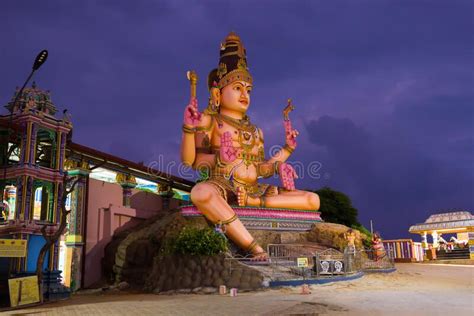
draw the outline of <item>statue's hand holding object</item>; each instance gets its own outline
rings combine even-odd
[[[190,103],[186,106],[184,114],[184,125],[195,127],[198,125],[201,120],[202,114],[198,109],[198,104],[196,96],[197,75],[195,71],[188,71],[186,75],[190,83]]]
[[[292,128],[291,121],[289,120],[284,120],[285,136],[285,140],[287,145],[293,149],[295,149],[297,145],[296,138],[299,134],[299,132],[295,129]]]
[[[296,141],[296,137],[300,134],[297,130],[292,128],[292,126],[291,122],[289,118],[289,113],[294,110],[295,107],[293,105],[291,99],[288,99],[288,103],[286,107],[285,107],[283,111],[284,121],[285,135],[285,139],[286,145],[287,145],[293,150],[295,149],[297,144]]]
[[[188,126],[196,127],[199,123],[201,121],[202,113],[199,112],[197,99],[195,97],[191,97],[189,104],[186,107],[184,113],[184,124]]]

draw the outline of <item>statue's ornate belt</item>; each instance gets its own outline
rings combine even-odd
[[[244,159],[242,160],[253,162],[262,162],[263,160],[261,156],[262,155],[249,153],[244,152],[240,152],[237,154],[237,158]]]
[[[262,154],[258,154],[248,153],[244,151],[240,151],[239,153],[238,151],[237,158],[239,159],[243,159],[244,161],[251,162],[262,162],[264,161],[264,157],[263,159]],[[217,155],[219,155],[220,151],[220,147],[214,146],[212,148],[212,152]]]

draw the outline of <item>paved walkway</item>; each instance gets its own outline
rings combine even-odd
[[[13,311],[5,314],[10,315],[119,315],[237,315],[316,315],[320,314],[345,315],[470,315],[474,309],[474,266],[443,266],[412,264],[398,264],[396,272],[389,274],[372,274],[356,280],[323,285],[311,286],[312,295],[299,295],[301,288],[282,288],[250,293],[241,293],[236,297],[213,295],[174,295],[170,296],[147,294],[90,294],[76,295],[69,300],[33,308]]]

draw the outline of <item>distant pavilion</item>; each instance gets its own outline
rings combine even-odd
[[[462,240],[469,240],[469,246],[472,259],[474,256],[474,216],[468,211],[456,211],[447,213],[433,214],[423,223],[414,225],[409,228],[409,232],[415,234],[420,234],[422,240],[423,248],[428,249],[427,235],[431,234],[433,241],[433,247],[438,247],[440,237],[444,234],[457,234],[457,239]]]

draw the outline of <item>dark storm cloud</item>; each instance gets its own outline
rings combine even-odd
[[[415,104],[403,104],[396,107],[394,114],[394,119],[405,124],[409,129],[410,132],[418,132],[415,134],[420,134],[425,137],[437,138],[443,135],[447,136],[470,135],[474,130],[473,124],[474,112],[474,95],[459,95],[455,96],[437,95],[436,94],[428,99],[419,102]]]
[[[331,185],[352,195],[355,204],[360,210],[361,219],[365,221],[373,218],[389,237],[400,235],[400,227],[408,227],[414,221],[422,221],[434,210],[454,208],[471,208],[473,201],[474,175],[472,161],[474,128],[472,122],[474,97],[460,97],[438,96],[415,105],[401,105],[397,107],[390,118],[386,119],[385,126],[371,133],[356,125],[349,119],[341,119],[325,116],[316,121],[311,121],[306,127],[311,142],[327,150],[327,155],[322,155],[321,163],[333,174]]]
[[[160,161],[167,165],[179,159],[180,129],[183,109],[190,95],[185,72],[191,68],[199,73],[198,96],[201,110],[207,104],[207,93],[204,82],[208,71],[217,65],[219,43],[231,29],[240,35],[247,49],[249,65],[255,81],[250,112],[253,121],[263,128],[267,148],[284,141],[280,112],[289,97],[293,98],[296,109],[291,115],[295,127],[300,130],[299,146],[291,160],[305,163],[321,162],[320,178],[303,177],[297,186],[311,188],[330,185],[347,192],[353,197],[364,224],[371,218],[377,218],[381,230],[393,237],[402,236],[413,222],[424,220],[429,212],[448,207],[472,207],[473,106],[472,89],[474,83],[472,50],[473,4],[468,1],[181,1],[3,1],[0,5],[0,70],[0,100],[4,105],[10,99],[15,86],[21,85],[29,70],[30,62],[40,49],[49,48],[50,58],[35,76],[39,86],[52,91],[53,102],[61,109],[68,108],[74,119],[74,141],[137,161]]]
[[[338,119],[327,116],[322,116],[321,118],[308,124],[307,128],[310,141],[320,146],[324,146],[329,155],[329,159],[334,163],[338,164],[341,169],[338,169],[338,174],[347,175],[347,180],[351,182],[351,176],[355,177],[355,181],[361,180],[360,178],[369,176],[367,167],[373,163],[373,153],[370,144],[370,137],[364,129],[357,126],[349,119]]]

